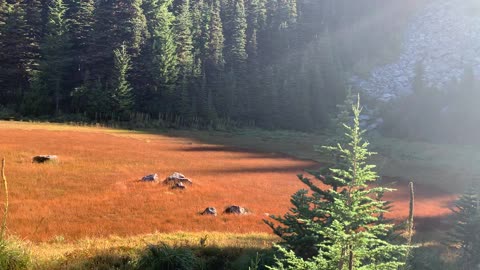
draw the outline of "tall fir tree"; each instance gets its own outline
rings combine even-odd
[[[479,185],[472,182],[465,191],[455,203],[455,205],[452,209],[454,216],[455,223],[451,232],[449,232],[449,243],[459,247],[460,255],[458,262],[458,267],[463,270],[474,269],[480,264],[480,259],[478,255],[480,254],[480,190]]]
[[[31,73],[31,52],[30,48],[31,44],[24,6],[20,3],[10,4],[6,3],[8,8],[5,13],[5,23],[2,27],[2,33],[0,45],[0,61],[3,65],[0,65],[0,81],[2,86],[0,91],[1,103],[12,105],[18,110],[25,92],[27,91],[30,85]]]
[[[26,23],[28,27],[27,36],[29,42],[27,47],[28,57],[26,62],[27,66],[27,71],[32,75],[37,69],[39,64],[40,54],[40,45],[42,41],[44,34],[47,20],[47,16],[49,9],[47,6],[47,0],[22,0],[20,2],[24,8],[25,16]]]
[[[72,46],[73,59],[70,72],[73,73],[71,83],[70,81],[71,88],[76,87],[84,83],[88,68],[89,70],[88,64],[93,62],[89,50],[92,45],[93,41],[94,14],[95,4],[94,0],[70,0],[68,6],[67,15],[70,25],[68,34],[69,34],[71,40]]]
[[[174,22],[175,41],[177,50],[178,71],[179,75],[175,97],[176,101],[176,112],[181,115],[187,115],[189,116],[196,111],[192,110],[192,106],[196,102],[190,102],[191,99],[195,99],[197,93],[188,91],[191,89],[191,82],[193,77],[194,65],[193,45],[192,34],[192,18],[190,12],[190,0],[183,0],[179,7],[179,10]]]
[[[320,178],[323,183],[330,185],[330,189],[324,190],[314,185],[314,196],[307,196],[307,191],[298,194],[300,199],[293,198],[298,202],[297,208],[303,213],[313,213],[313,216],[301,216],[295,221],[303,226],[303,230],[314,233],[322,238],[316,245],[319,254],[306,260],[297,256],[294,252],[278,246],[281,256],[276,259],[276,264],[268,269],[314,269],[337,270],[372,269],[396,269],[402,265],[408,247],[404,245],[393,244],[384,239],[393,225],[379,222],[379,216],[385,212],[385,202],[380,200],[380,195],[391,190],[383,187],[369,187],[378,176],[373,170],[375,166],[367,164],[367,159],[375,153],[367,151],[368,143],[363,140],[362,136],[365,132],[360,129],[360,117],[361,109],[359,103],[353,107],[353,124],[349,126],[345,125],[348,144],[325,148],[341,158],[337,162],[338,167],[330,169],[332,177],[326,177]]]
[[[173,103],[174,99],[174,87],[178,77],[178,64],[175,40],[173,29],[173,24],[175,17],[171,10],[172,0],[146,0],[144,6],[148,20],[148,26],[151,37],[148,44],[151,57],[148,70],[153,80],[151,92],[152,98],[157,104],[153,106],[152,111],[155,113],[163,112],[164,113],[174,113],[174,107]]]
[[[70,58],[70,43],[68,35],[68,24],[65,16],[67,8],[62,0],[54,0],[49,4],[48,21],[46,28],[46,34],[41,45],[41,55],[40,70],[38,75],[40,80],[42,80],[41,86],[45,91],[39,91],[49,96],[53,97],[52,105],[53,105],[51,110],[56,114],[60,114],[60,104],[63,99],[69,96],[69,94],[65,88],[64,79],[67,69],[71,61]],[[44,111],[40,107],[39,111]]]
[[[226,82],[232,84],[231,93],[228,93],[232,100],[229,103],[233,105],[232,110],[233,116],[245,120],[246,116],[250,110],[249,95],[241,93],[247,89],[246,76],[247,78],[247,60],[248,56],[246,51],[247,39],[246,32],[247,28],[246,13],[244,2],[244,0],[240,0],[238,1],[234,1],[233,6],[233,14],[231,26],[232,26],[232,35],[230,38],[230,43],[228,48],[228,54],[229,58],[228,64],[229,72],[232,72],[232,82]]]
[[[183,0],[180,6],[179,11],[175,18],[174,24],[175,40],[177,52],[178,69],[180,77],[188,76],[192,73],[193,65],[193,51],[192,28],[192,18],[190,12],[190,0]]]
[[[222,88],[222,74],[224,71],[225,58],[224,60],[224,41],[223,26],[221,18],[221,4],[219,0],[212,0],[211,4],[208,7],[208,12],[210,15],[205,23],[205,31],[204,35],[205,43],[205,54],[203,58],[203,70],[201,94],[199,98],[200,104],[200,111],[203,116],[211,119],[217,117],[217,109],[215,106],[216,103],[221,115],[225,116],[226,110],[223,105],[225,100],[225,94]]]
[[[127,50],[132,57],[138,56],[144,43],[148,35],[146,18],[143,12],[142,5],[142,0],[130,0],[126,1],[118,0],[104,0],[96,2],[94,13],[94,27],[93,46],[91,46],[90,51],[93,61],[90,65],[93,73],[103,81],[108,82],[112,73],[113,59],[113,51],[125,43],[127,47]]]
[[[246,67],[245,66],[247,58],[246,47],[247,39],[246,34],[247,26],[245,6],[243,0],[239,0],[234,3],[232,29],[232,34],[230,47],[228,48],[229,52],[230,64],[231,68],[237,72],[243,72]]]
[[[6,24],[8,17],[10,13],[11,5],[5,0],[0,0],[0,61],[2,58],[2,51],[7,41],[6,39],[5,41],[6,35]],[[2,75],[6,73],[5,67],[0,67],[0,85],[4,85],[6,81],[5,80]],[[5,103],[6,98],[4,95],[6,91],[5,89],[0,89],[0,100],[4,100],[4,102],[0,102],[0,104]]]
[[[114,50],[114,69],[111,86],[112,85],[111,99],[112,97],[112,107],[113,111],[117,113],[118,117],[124,118],[126,117],[126,113],[130,112],[133,107],[133,91],[130,84],[128,80],[128,73],[131,67],[131,58],[128,53],[126,45],[121,45],[120,47]]]

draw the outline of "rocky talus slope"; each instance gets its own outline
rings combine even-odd
[[[466,66],[473,66],[476,75],[480,77],[480,0],[433,0],[416,14],[405,31],[403,48],[397,60],[390,64],[373,69],[368,78],[353,76],[352,81],[357,87],[372,95],[382,99],[388,99],[411,91],[414,76],[417,63],[422,63],[425,70],[425,79],[429,85],[439,88],[450,81],[461,77]]]

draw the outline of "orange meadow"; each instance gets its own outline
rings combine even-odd
[[[22,127],[0,121],[0,157],[5,156],[7,163],[6,173],[10,192],[9,233],[31,241],[48,241],[60,236],[68,241],[88,237],[123,236],[157,232],[199,232],[208,231],[238,233],[271,232],[262,220],[270,214],[284,214],[291,206],[289,199],[293,193],[304,186],[297,180],[296,175],[306,168],[314,168],[320,166],[316,162],[296,159],[279,154],[243,150],[220,145],[213,145],[190,139],[130,132],[116,133],[93,128],[54,130],[42,129],[41,125],[18,124]],[[416,185],[416,217],[419,221],[440,217],[449,214],[448,207],[456,196],[427,187]],[[172,190],[162,184],[138,182],[143,175],[157,173],[161,179],[176,171],[180,172],[191,178],[194,184],[185,190]],[[398,191],[388,195],[386,199],[396,200],[390,218],[403,219],[408,213],[408,193],[406,183],[397,183]],[[57,154],[60,160],[58,164],[32,164],[32,157],[40,154]],[[222,215],[222,211],[231,204],[241,205],[251,212],[244,216]],[[216,207],[220,213],[217,217],[203,216],[198,214],[209,206]]]

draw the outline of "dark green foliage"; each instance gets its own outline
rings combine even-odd
[[[128,73],[131,67],[131,62],[130,57],[127,52],[125,44],[114,50],[114,69],[112,85],[112,93],[113,111],[120,115],[124,114],[128,112],[132,109],[133,105],[133,95],[131,86],[127,79]]]
[[[152,119],[192,119],[204,123],[215,122],[219,119],[268,127],[309,130],[325,128],[345,94],[344,72],[345,52],[338,44],[339,40],[331,32],[363,18],[346,12],[346,2],[282,0],[65,0],[61,5],[52,0],[25,0],[13,1],[0,0],[0,104],[26,115],[81,114],[94,118],[112,109],[118,111],[112,96],[116,83],[113,52],[124,44],[130,59],[129,82],[133,99],[128,110],[146,115]],[[354,5],[365,17],[369,7],[375,6],[377,0],[368,0],[362,5]]]
[[[89,66],[94,76],[92,79],[100,78],[106,90],[108,87],[107,82],[109,82],[112,74],[113,60],[113,51],[123,44],[126,44],[128,52],[134,57],[138,55],[145,42],[147,35],[147,27],[146,18],[141,7],[142,0],[130,0],[126,1],[114,0],[106,0],[102,1],[97,1],[94,11],[94,25],[93,42],[90,51],[92,61]]]
[[[320,234],[310,230],[304,220],[315,220],[320,223],[326,223],[318,217],[317,219],[314,208],[319,207],[318,202],[313,198],[321,196],[319,194],[315,194],[309,197],[308,190],[301,190],[292,195],[291,202],[293,206],[290,210],[290,213],[285,214],[283,217],[272,216],[271,218],[280,223],[282,226],[276,226],[273,222],[266,220],[265,221],[273,230],[275,234],[281,237],[284,241],[284,245],[287,249],[292,250],[298,255],[306,259],[314,256],[318,254],[317,242],[318,243],[322,242],[324,238]],[[300,180],[307,182],[307,179],[302,176],[299,176]],[[310,188],[318,189],[319,188],[310,183]]]
[[[1,240],[0,243],[0,269],[9,270],[22,270],[31,269],[32,263],[30,256],[27,252],[25,248],[21,246],[14,242],[5,241]]]
[[[345,126],[347,143],[324,148],[335,155],[335,166],[330,169],[330,174],[325,176],[316,176],[322,183],[328,185],[330,189],[322,189],[303,180],[308,185],[312,192],[312,196],[306,196],[308,191],[302,191],[293,196],[293,201],[297,203],[292,213],[303,213],[300,217],[286,215],[287,219],[276,219],[285,224],[288,220],[287,226],[293,226],[294,235],[293,242],[288,242],[283,246],[278,246],[280,255],[272,269],[340,269],[396,269],[401,266],[408,247],[390,242],[387,238],[393,225],[381,222],[380,217],[385,211],[385,202],[380,199],[385,192],[391,191],[391,189],[380,187],[369,187],[378,177],[373,170],[375,166],[367,163],[367,159],[374,153],[368,151],[368,142],[364,141],[362,137],[364,133],[360,128],[359,118],[361,110],[358,102],[353,108],[353,123]],[[311,248],[318,253],[306,260],[298,256],[289,246],[295,246],[299,240],[308,240],[313,236],[315,237]],[[302,235],[297,232],[304,231],[309,233]]]
[[[1,87],[0,98],[3,105],[12,104],[18,106],[22,99],[24,92],[29,88],[29,70],[31,54],[29,48],[31,42],[28,36],[28,29],[24,7],[20,3],[13,4],[3,3],[7,8],[3,13],[5,24],[1,26],[0,55],[0,79]]]
[[[478,105],[476,101],[480,96],[480,85],[478,80],[474,75],[473,67],[466,66],[462,78],[445,85],[443,89],[439,89],[433,88],[426,84],[423,79],[424,69],[422,65],[418,64],[416,70],[417,74],[413,83],[414,91],[410,94],[398,98],[390,102],[384,110],[384,124],[381,129],[384,135],[400,138],[405,138],[432,142],[447,143],[474,144],[478,143],[478,134],[480,134],[480,121],[478,117]]]
[[[180,7],[179,13],[178,13],[174,22],[175,41],[177,50],[178,71],[179,73],[178,84],[175,96],[176,101],[175,106],[176,113],[180,115],[189,115],[192,113],[190,103],[191,105],[190,98],[195,98],[196,92],[189,93],[190,83],[194,74],[194,57],[193,52],[192,27],[192,18],[190,12],[190,0],[184,0]]]
[[[452,210],[454,214],[453,219],[455,223],[453,229],[449,234],[449,242],[453,245],[459,247],[460,256],[458,260],[458,264],[461,269],[473,269],[480,264],[480,260],[479,256],[480,252],[480,190],[478,184],[472,183],[456,202],[454,207]]]
[[[32,88],[38,92],[36,98],[41,99],[45,97],[51,97],[46,104],[40,104],[41,107],[34,110],[43,114],[53,113],[60,114],[60,102],[69,94],[65,92],[66,88],[64,82],[64,78],[71,60],[70,55],[70,43],[68,35],[68,28],[67,21],[65,17],[67,8],[62,0],[54,0],[49,4],[48,21],[46,28],[46,34],[42,43],[41,50],[41,59],[39,67],[39,78],[40,82]]]
[[[191,250],[186,248],[172,248],[166,245],[162,245],[160,246],[149,246],[142,257],[139,260],[137,268],[139,269],[152,270],[158,269],[167,270],[190,270],[201,269],[199,264],[199,260]]]
[[[80,86],[84,82],[87,72],[88,64],[94,62],[92,61],[89,49],[92,45],[93,41],[94,19],[94,9],[95,7],[94,0],[72,0],[68,2],[67,16],[69,19],[69,25],[68,34],[71,40],[72,61],[70,71],[72,73],[69,85],[71,89]]]

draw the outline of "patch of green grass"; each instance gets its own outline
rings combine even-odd
[[[32,265],[31,256],[29,250],[25,246],[25,244],[20,241],[14,240],[0,240],[0,269],[9,270],[18,270],[31,269]]]
[[[379,154],[374,156],[372,162],[376,164],[380,175],[412,181],[421,184],[432,185],[443,190],[455,192],[462,192],[468,183],[474,179],[480,178],[480,155],[480,146],[468,146],[445,144],[438,144],[409,141],[379,136],[371,136],[367,139],[371,142],[371,149]],[[193,131],[177,130],[170,130],[165,134],[173,136],[185,137],[207,143],[220,144],[267,152],[282,153],[296,158],[314,160],[325,164],[330,161],[328,157],[314,150],[314,145],[329,145],[329,136],[325,134],[318,134],[290,131],[273,131],[257,129],[243,129],[232,132]]]

